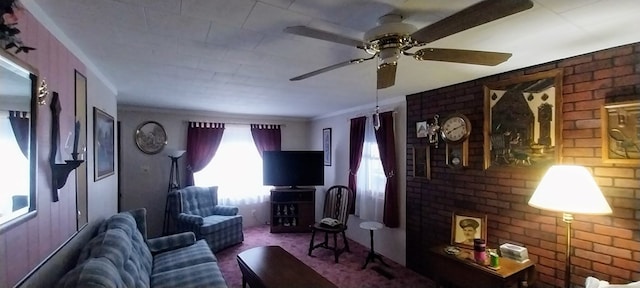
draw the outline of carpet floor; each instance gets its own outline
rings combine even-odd
[[[332,251],[320,248],[313,251],[313,256],[307,255],[311,233],[270,233],[267,224],[244,229],[244,242],[220,251],[216,255],[219,266],[229,287],[233,288],[242,287],[242,276],[236,258],[237,254],[248,249],[260,246],[277,245],[282,247],[287,251],[339,287],[349,288],[364,287],[435,287],[432,281],[421,275],[385,257],[383,261],[391,267],[384,266],[377,261],[368,265],[366,269],[361,270],[368,253],[368,248],[354,241],[349,240],[351,253],[346,252],[340,255],[339,263],[335,263]],[[321,239],[320,235],[316,235],[317,240]]]

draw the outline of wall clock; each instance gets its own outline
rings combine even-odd
[[[440,129],[441,137],[446,143],[446,164],[453,168],[468,167],[468,140],[471,130],[471,124],[469,120],[465,115],[456,113],[451,115],[443,121]]]
[[[164,147],[167,143],[167,136],[164,127],[159,123],[155,121],[147,121],[140,124],[137,128],[135,134],[135,141],[138,148],[143,152],[147,154],[156,154],[163,150]]]

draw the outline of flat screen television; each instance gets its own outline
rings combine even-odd
[[[286,186],[294,188],[298,186],[311,186],[324,185],[324,162],[323,151],[265,151],[263,154],[263,185],[282,186]]]

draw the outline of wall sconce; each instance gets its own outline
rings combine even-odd
[[[48,87],[46,82],[44,78],[43,78],[38,88],[37,101],[39,105],[45,105],[46,103],[46,98],[49,94]]]
[[[433,116],[434,120],[432,123],[427,123],[427,132],[429,144],[434,144],[435,148],[438,148],[439,137],[438,136],[440,129],[439,123],[438,118],[439,120],[439,115],[437,114]]]
[[[60,130],[59,120],[61,108],[59,100],[58,93],[54,91],[53,94],[50,106],[52,113],[51,148],[49,161],[52,173],[52,195],[52,201],[56,203],[59,199],[57,190],[62,188],[65,184],[71,171],[72,171],[79,167],[85,160],[65,160],[64,164],[56,163],[56,155],[58,150],[59,128]],[[78,133],[78,124],[76,124],[76,133]]]

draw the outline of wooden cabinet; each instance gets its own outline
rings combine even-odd
[[[310,232],[310,225],[314,225],[315,209],[315,188],[292,188],[290,189],[272,189],[270,205],[271,214],[270,221],[271,225],[270,230],[271,233],[289,232]]]

